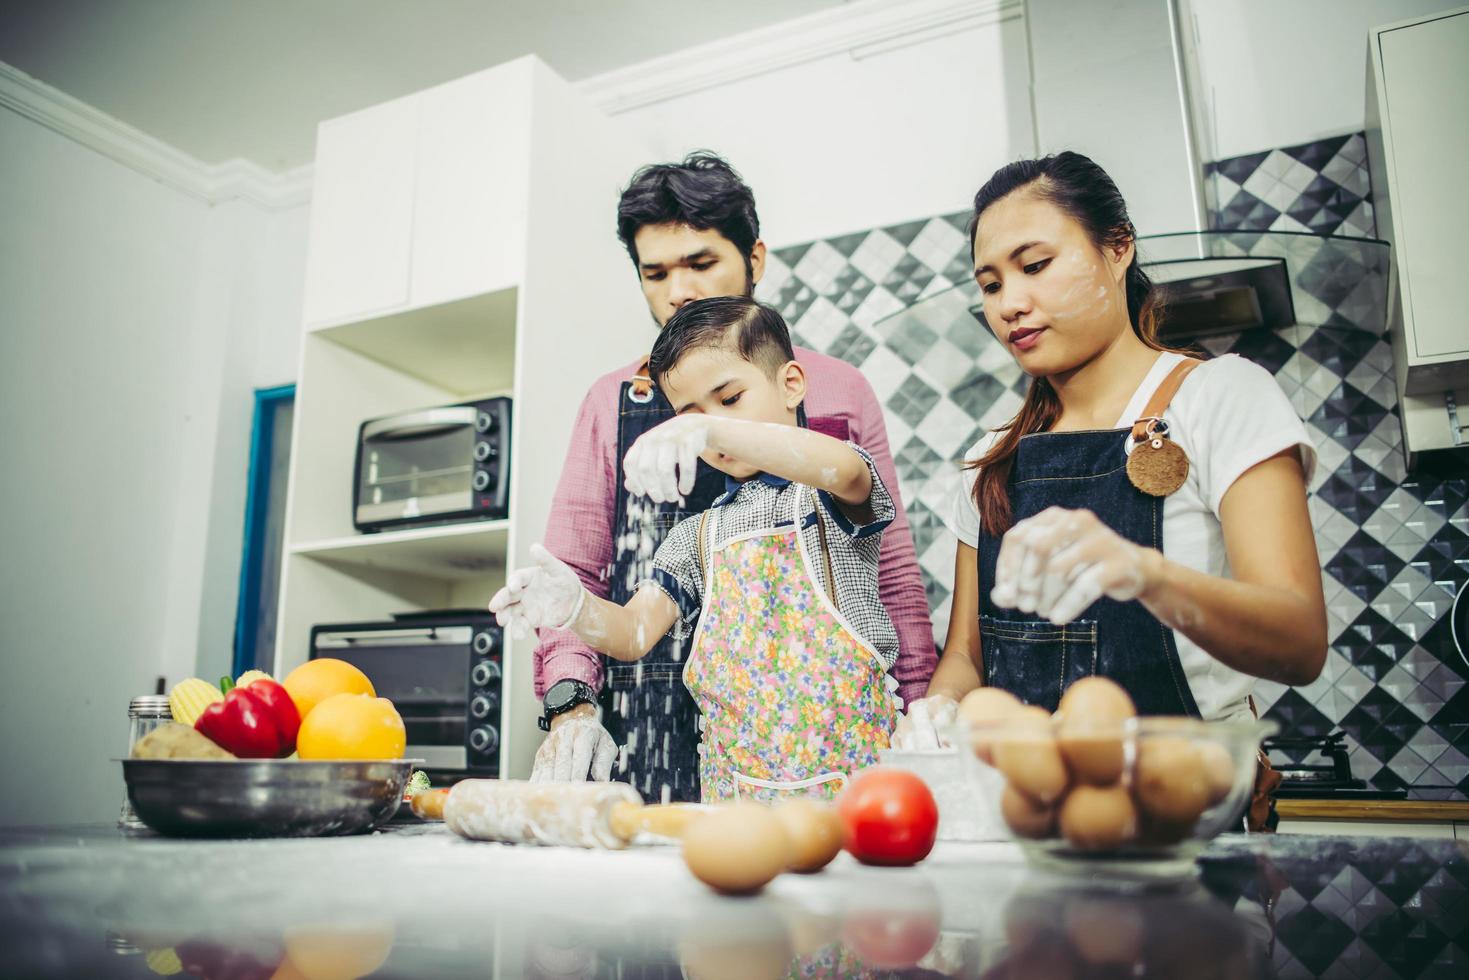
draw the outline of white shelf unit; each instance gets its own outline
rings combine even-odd
[[[287,508],[275,668],[278,677],[306,660],[314,624],[387,619],[394,612],[483,606],[543,535],[581,397],[594,378],[645,353],[654,332],[630,261],[615,237],[616,194],[648,154],[535,58],[526,58],[321,126],[313,197],[304,319]],[[350,521],[357,427],[371,417],[502,394],[513,397],[510,452],[511,480],[508,519],[358,534]],[[500,763],[505,776],[527,776],[540,737],[532,678],[533,638],[505,637]]]

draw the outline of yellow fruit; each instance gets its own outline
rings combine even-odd
[[[169,695],[169,704],[174,721],[189,726],[193,726],[204,709],[215,702],[222,701],[224,696],[219,687],[198,678],[190,678],[180,682],[173,687]]]
[[[256,669],[245,671],[235,682],[235,686],[240,687],[244,687],[253,682],[261,679],[272,680],[273,678],[266,672]]]
[[[316,926],[292,929],[286,932],[284,942],[288,962],[295,968],[295,975],[310,980],[356,980],[378,970],[386,961],[395,941],[395,928],[389,921],[350,927],[330,927]]]
[[[348,759],[395,759],[404,757],[406,734],[403,721],[389,699],[346,693],[332,696],[318,703],[302,722],[297,739],[298,757],[305,760]]]
[[[149,970],[160,976],[172,976],[182,971],[182,965],[176,951],[171,947],[149,951],[145,957],[145,962]]]
[[[357,667],[344,661],[328,658],[309,660],[288,674],[282,684],[290,695],[304,721],[316,705],[335,695],[346,693],[376,696],[375,690],[369,678]]]

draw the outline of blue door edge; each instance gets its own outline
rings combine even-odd
[[[235,677],[259,665],[255,661],[255,645],[258,623],[254,611],[258,605],[261,586],[265,513],[268,503],[269,467],[274,448],[273,415],[282,403],[294,398],[297,385],[293,383],[254,390],[243,535],[232,664],[232,673]]]

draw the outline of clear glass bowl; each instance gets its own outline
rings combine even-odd
[[[1080,727],[1054,715],[1047,725],[1019,725],[1003,720],[976,725],[959,720],[952,734],[972,783],[984,793],[983,801],[1034,866],[1103,880],[1143,883],[1193,877],[1197,855],[1220,833],[1244,830],[1243,815],[1253,795],[1260,742],[1279,728],[1271,721],[1207,722],[1185,717],[1137,717],[1109,728]]]

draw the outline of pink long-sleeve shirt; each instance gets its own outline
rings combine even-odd
[[[796,347],[796,358],[806,370],[808,388],[804,405],[809,419],[845,420],[849,439],[870,453],[884,482],[893,492],[897,515],[884,533],[880,552],[879,595],[898,633],[899,653],[892,671],[905,704],[923,696],[937,660],[927,601],[905,510],[896,490],[898,486],[880,403],[868,382],[853,365],[830,356]],[[613,561],[613,525],[616,518],[617,436],[618,400],[622,383],[634,376],[642,359],[597,379],[583,400],[553,502],[544,544],[549,551],[572,568],[590,592],[604,598],[609,593],[604,574]],[[558,680],[576,679],[600,689],[603,677],[601,656],[568,631],[544,630],[534,654],[534,681],[537,698]]]

